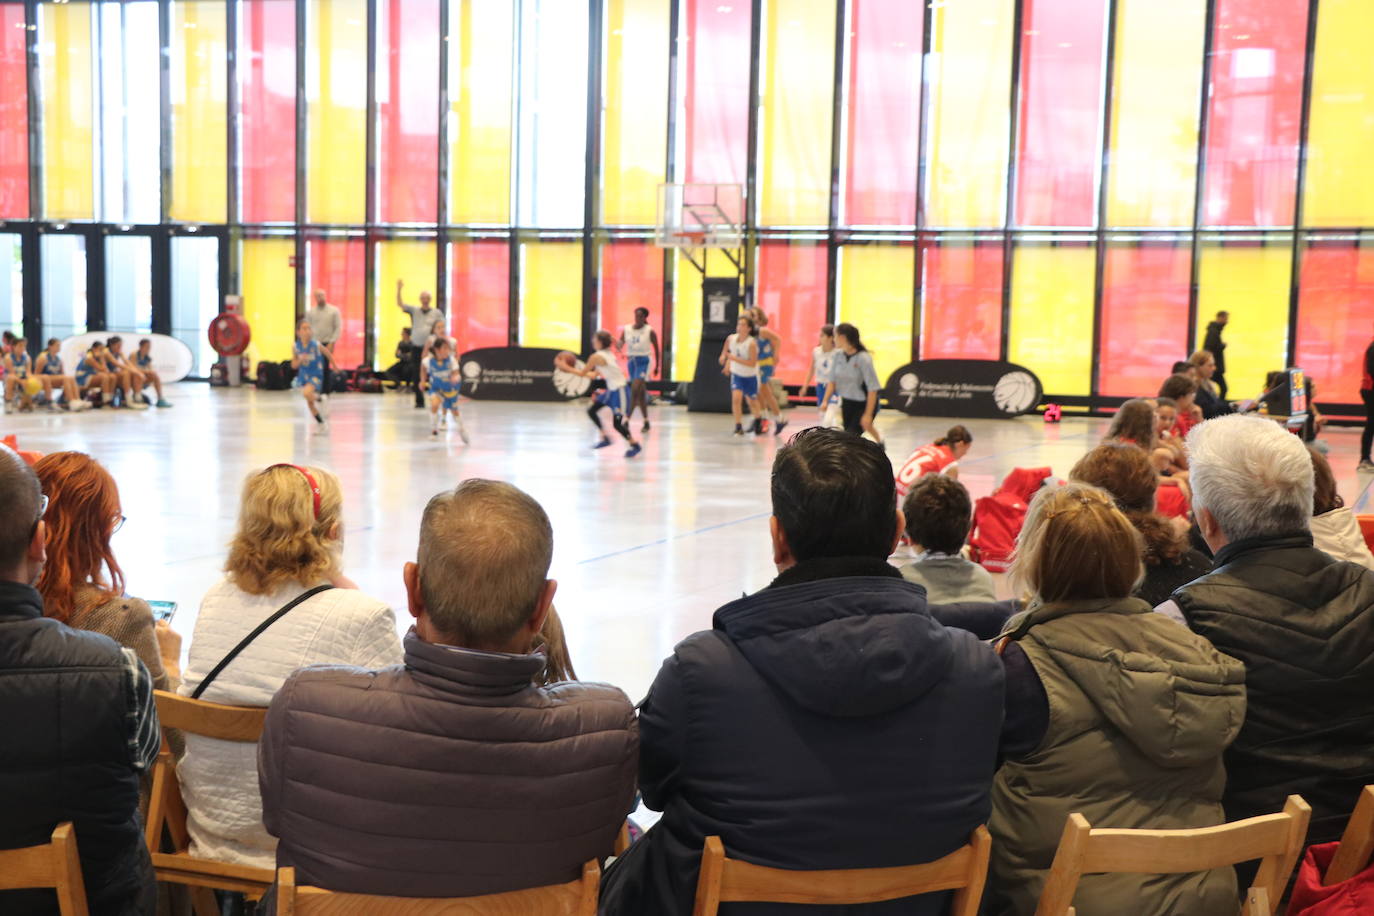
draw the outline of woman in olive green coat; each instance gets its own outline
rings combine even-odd
[[[1220,802],[1225,779],[1221,754],[1238,733],[1245,713],[1244,666],[1131,595],[1143,573],[1141,537],[1105,491],[1082,483],[1041,492],[1032,504],[1018,544],[1012,577],[1031,597],[1029,609],[1009,621],[997,645],[1007,671],[1006,759],[995,778],[990,828],[994,838],[989,889],[991,913],[1033,914],[1068,815],[1080,811],[1094,827],[1171,829],[1213,826],[1226,821]],[[1176,875],[1105,874],[1083,876],[1074,901],[1078,916],[1137,914],[1208,916],[1237,910],[1237,886],[1232,868]]]

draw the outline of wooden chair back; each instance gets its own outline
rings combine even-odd
[[[1323,880],[1325,885],[1329,886],[1350,879],[1368,867],[1374,856],[1374,784],[1364,788],[1345,830],[1339,845]]]
[[[83,879],[73,825],[65,821],[54,830],[48,843],[36,846],[0,851],[0,890],[11,890],[41,888],[54,888],[61,916],[87,916],[88,911]]]
[[[276,911],[277,916],[596,916],[599,890],[600,868],[593,859],[584,865],[581,877],[569,883],[504,893],[462,898],[419,898],[379,896],[333,892],[314,887],[296,885],[294,868],[281,868],[277,874]]]
[[[949,916],[974,916],[978,911],[986,878],[992,839],[985,826],[977,827],[968,844],[933,862],[909,866],[861,869],[798,871],[770,868],[728,858],[718,835],[705,838],[693,916],[716,916],[721,902],[762,902],[835,905],[873,903],[948,890],[955,891]]]
[[[145,837],[158,881],[191,886],[195,916],[213,916],[219,912],[210,889],[243,892],[252,899],[260,897],[273,882],[275,875],[272,869],[227,863],[192,856],[189,851],[190,839],[186,824],[187,812],[177,779],[175,759],[165,745],[153,768],[151,792],[145,826]],[[262,734],[266,708],[231,706],[192,699],[159,690],[154,692],[161,726],[195,735],[237,742],[256,742]],[[163,836],[170,838],[171,851],[164,851]]]
[[[1282,812],[1207,828],[1166,830],[1094,829],[1080,813],[1070,814],[1036,911],[1036,916],[1064,916],[1073,912],[1071,905],[1082,875],[1100,873],[1168,874],[1204,871],[1258,859],[1262,862],[1254,883],[1247,893],[1246,916],[1272,916],[1303,849],[1311,810],[1300,796],[1289,796]]]

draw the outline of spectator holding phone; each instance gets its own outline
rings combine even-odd
[[[125,594],[124,574],[112,551],[111,540],[124,521],[117,485],[107,469],[87,454],[69,451],[45,455],[34,467],[49,503],[45,519],[48,531],[48,559],[37,587],[43,598],[45,615],[75,628],[102,633],[134,651],[150,673],[155,689],[174,691],[180,682],[179,663],[181,637],[164,622],[155,623],[151,608],[145,601]]]

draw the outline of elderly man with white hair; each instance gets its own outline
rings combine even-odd
[[[1235,415],[1209,420],[1188,435],[1194,515],[1216,559],[1213,571],[1178,590],[1159,610],[1177,615],[1222,652],[1245,663],[1247,684],[1247,710],[1244,725],[1225,757],[1228,780],[1223,802],[1229,820],[1279,811],[1289,793],[1301,794],[1314,809],[1308,842],[1337,840],[1363,786],[1374,781],[1374,572],[1354,563],[1337,560],[1315,548],[1309,528],[1314,486],[1312,462],[1302,441],[1267,419]]]

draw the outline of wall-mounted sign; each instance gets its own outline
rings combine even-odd
[[[889,405],[910,415],[985,418],[1012,417],[1032,411],[1043,398],[1043,389],[1037,376],[1027,368],[1007,362],[986,360],[922,360],[905,365],[891,374],[883,391]]]

